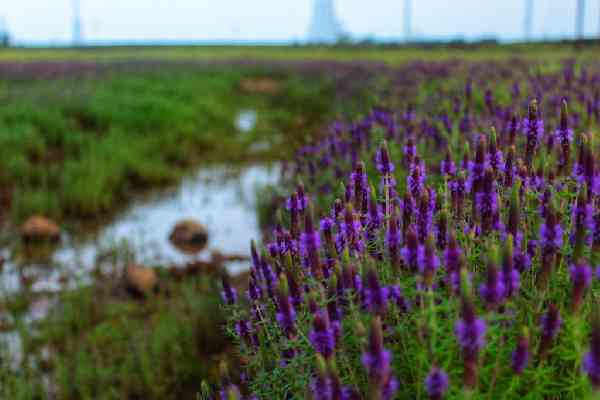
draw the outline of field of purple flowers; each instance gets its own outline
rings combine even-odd
[[[513,60],[507,62],[469,63],[450,61],[403,65],[380,94],[380,106],[355,119],[333,122],[326,137],[298,150],[295,160],[285,167],[285,180],[272,199],[277,209],[263,247],[254,245],[248,293],[238,293],[224,280],[223,297],[230,316],[229,331],[236,339],[244,368],[240,377],[223,369],[222,399],[438,399],[473,398],[580,399],[594,396],[600,387],[600,311],[597,300],[600,290],[600,165],[597,160],[600,113],[600,65],[571,59],[554,65]]]

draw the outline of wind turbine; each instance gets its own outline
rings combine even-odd
[[[583,39],[584,33],[585,10],[585,0],[577,0],[576,7],[576,19],[575,23],[576,23],[575,29],[576,35],[576,39],[580,40]]]
[[[78,46],[82,44],[82,36],[81,15],[80,0],[73,0],[72,7],[73,5],[73,22],[72,33],[73,37],[72,38],[74,46]]]
[[[530,41],[532,34],[533,17],[534,7],[534,0],[525,0],[525,4],[524,25],[524,33],[526,41]]]
[[[404,0],[404,33],[405,41],[408,42],[411,40],[412,32],[412,1],[410,0]]]

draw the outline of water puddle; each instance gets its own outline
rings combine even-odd
[[[249,239],[261,237],[256,210],[256,191],[260,188],[277,182],[280,173],[278,166],[261,166],[237,168],[224,166],[203,168],[196,174],[187,178],[176,188],[155,193],[135,201],[94,237],[83,241],[64,235],[62,243],[52,256],[50,262],[17,264],[8,260],[0,276],[0,284],[5,292],[14,292],[21,289],[29,281],[33,292],[57,291],[64,287],[67,276],[71,286],[90,282],[91,272],[98,266],[104,264],[109,268],[114,268],[114,261],[106,251],[123,245],[135,255],[135,261],[147,265],[182,265],[195,260],[208,261],[213,250],[228,255],[249,255]],[[174,225],[182,219],[194,219],[207,227],[209,234],[208,248],[196,255],[188,255],[180,252],[169,242],[168,237]],[[248,268],[248,261],[227,262],[228,271],[234,274]]]
[[[246,133],[252,131],[256,125],[258,117],[257,112],[253,110],[242,110],[237,114],[235,121],[236,128],[241,132]]]

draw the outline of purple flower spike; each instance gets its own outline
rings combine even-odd
[[[402,248],[401,252],[405,265],[413,272],[417,272],[419,264],[419,260],[423,257],[421,255],[423,252],[423,247],[419,245],[417,235],[411,225],[407,231],[406,240],[406,245]]]
[[[426,243],[423,250],[420,255],[419,264],[419,272],[422,274],[425,286],[431,288],[433,283],[433,279],[438,269],[440,264],[438,256],[436,255],[432,236],[430,236]]]
[[[581,260],[570,267],[569,271],[573,285],[572,300],[572,310],[575,314],[579,309],[584,297],[585,291],[590,285],[592,278],[592,270],[588,263]]]
[[[389,175],[394,171],[395,167],[391,161],[389,155],[388,148],[385,142],[378,150],[376,154],[376,167],[380,174],[385,175]]]
[[[225,303],[231,305],[235,304],[237,301],[237,293],[236,289],[231,286],[228,277],[224,275],[222,279],[222,283],[223,289],[221,293],[222,298]]]
[[[441,161],[440,168],[440,172],[442,175],[453,176],[455,175],[457,170],[455,162],[453,161],[449,152],[447,152],[446,155],[445,159]]]
[[[455,326],[455,334],[463,352],[463,363],[464,367],[463,376],[463,382],[465,387],[472,388],[476,386],[477,382],[477,363],[479,350],[484,346],[485,342],[486,328],[486,322],[476,316],[474,306],[468,298],[463,297],[461,317],[457,322]]]
[[[542,261],[542,269],[538,277],[538,286],[542,289],[546,288],[552,272],[554,268],[555,256],[557,252],[561,249],[563,241],[562,242],[563,233],[561,225],[558,222],[551,203],[549,203],[545,210],[545,221],[540,228],[540,241]]]
[[[527,366],[529,359],[530,355],[529,350],[529,338],[527,330],[519,337],[516,349],[512,354],[512,369],[514,373],[518,375],[522,373]]]
[[[458,339],[460,345],[464,350],[477,351],[482,348],[485,343],[486,324],[482,319],[474,318],[473,320],[469,321],[460,318],[455,327],[455,333]]]
[[[534,155],[538,145],[543,135],[544,129],[544,122],[538,118],[538,107],[537,100],[534,99],[530,104],[528,118],[524,119],[522,126],[524,135],[526,136],[526,148],[525,159],[527,167],[531,167]]]
[[[390,299],[394,301],[396,305],[402,312],[406,312],[410,311],[410,304],[403,295],[400,286],[396,285],[389,286],[389,295]]]
[[[541,360],[545,359],[556,336],[558,335],[562,322],[559,311],[556,305],[550,304],[547,312],[541,317],[541,327],[542,329],[540,345],[538,354],[540,359]]]
[[[372,321],[367,351],[362,356],[362,363],[366,370],[369,376],[370,388],[370,398],[377,398],[383,400],[387,400],[392,399],[394,394],[398,388],[398,383],[392,374],[391,365],[391,352],[383,347],[383,332],[380,317],[375,317]]]
[[[590,351],[585,354],[583,361],[583,370],[587,373],[590,380],[595,391],[600,390],[600,322],[596,316],[592,329],[592,335],[590,347]]]
[[[367,272],[367,283],[364,289],[364,305],[369,311],[378,315],[384,315],[387,311],[387,305],[389,294],[389,289],[380,285],[375,269],[371,268]]]
[[[305,214],[305,229],[300,238],[300,251],[303,261],[305,267],[310,267],[311,273],[316,279],[323,279],[323,274],[322,268],[319,256],[320,242],[320,236],[318,231],[314,229],[312,218],[312,212],[310,211]]]
[[[316,352],[322,355],[325,359],[329,359],[333,354],[336,343],[336,336],[333,328],[326,313],[322,311],[318,311],[315,316],[313,322],[313,330],[310,331],[309,338]]]
[[[487,279],[480,287],[480,295],[490,310],[494,309],[503,302],[506,292],[506,288],[500,273],[499,272],[495,260],[496,256],[494,253],[490,258],[490,260],[487,271]]]
[[[442,370],[436,367],[433,367],[428,374],[425,380],[426,391],[428,395],[431,400],[441,400],[443,397],[449,386],[449,378],[447,374]]]
[[[411,169],[409,174],[407,176],[407,187],[410,192],[416,195],[420,194],[424,188],[426,175],[425,172],[425,167],[424,163],[416,158]]]
[[[571,144],[574,136],[573,129],[568,126],[568,111],[566,99],[562,99],[561,110],[560,127],[556,131],[555,136],[561,147],[561,156],[560,165],[563,170],[565,170],[568,168],[570,161],[570,150]]]
[[[396,212],[394,211],[390,220],[385,236],[385,245],[389,254],[392,265],[397,272],[400,268],[400,258],[399,258],[401,239],[401,230],[399,226],[399,221]]]
[[[281,328],[288,337],[293,337],[296,332],[295,323],[296,317],[296,313],[292,305],[290,297],[285,293],[281,290],[277,290],[277,301],[278,311],[276,315],[276,318]]]

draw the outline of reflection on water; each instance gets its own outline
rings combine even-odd
[[[240,132],[248,132],[252,130],[256,126],[257,120],[257,112],[253,110],[244,110],[239,112],[237,116],[235,121],[236,127]]]
[[[240,168],[220,166],[202,169],[195,175],[184,180],[179,187],[165,192],[156,193],[133,202],[126,211],[119,215],[93,239],[82,242],[72,237],[65,237],[63,243],[52,257],[51,265],[30,264],[18,266],[8,261],[2,274],[2,284],[5,290],[11,291],[18,290],[24,276],[35,275],[36,280],[33,284],[34,291],[58,290],[61,286],[60,282],[67,276],[77,283],[85,282],[94,266],[103,253],[102,249],[109,249],[125,242],[128,248],[133,250],[137,262],[149,265],[160,265],[183,264],[195,259],[208,259],[210,251],[215,250],[225,254],[236,254],[247,255],[249,251],[249,240],[260,236],[256,212],[256,190],[262,186],[275,183],[279,175],[279,168],[275,166],[255,166]],[[169,233],[177,221],[189,218],[195,219],[206,226],[209,232],[208,248],[195,257],[181,253],[168,242]],[[249,266],[246,262],[228,263],[229,272],[235,273]]]

